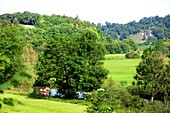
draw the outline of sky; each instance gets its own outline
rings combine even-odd
[[[53,14],[60,15],[64,15],[69,16],[74,18],[78,15],[81,20],[93,22],[97,24],[98,23],[102,23],[104,24],[107,20],[107,22],[116,23],[123,23],[123,24],[127,23],[131,21],[138,21],[144,17],[158,16],[163,17],[169,14],[170,14],[170,0],[0,0],[0,15],[1,15],[5,13],[11,13],[28,11],[34,13],[44,14],[49,15]]]

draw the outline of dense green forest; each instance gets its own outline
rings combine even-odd
[[[162,17],[154,17],[144,18],[137,22],[134,21],[127,24],[113,24],[106,22],[105,25],[98,24],[96,25],[86,21],[80,20],[78,16],[74,18],[65,16],[55,15],[47,16],[49,15],[42,15],[26,11],[22,13],[18,12],[17,13],[0,15],[0,85],[0,91],[12,85],[18,90],[27,92],[32,91],[33,87],[44,87],[55,88],[68,99],[74,99],[76,91],[88,92],[91,94],[87,95],[87,101],[91,103],[87,108],[87,113],[111,113],[117,109],[129,109],[135,112],[155,112],[164,113],[170,111],[169,106],[170,85],[168,84],[170,81],[170,71],[169,73],[170,65],[169,61],[170,47],[170,25],[169,27],[170,20],[170,16]],[[125,58],[140,58],[140,51],[138,46],[142,45],[152,45],[147,48],[142,50],[141,62],[139,64],[136,68],[136,74],[134,77],[134,82],[127,87],[126,81],[122,81],[121,86],[116,86],[113,79],[108,77],[108,70],[104,68],[103,63],[104,65],[105,55],[108,53],[112,54],[117,53],[127,53]],[[29,77],[30,73],[33,78],[27,78],[21,81],[22,77],[21,75]],[[33,97],[37,94],[33,92],[29,95]],[[96,91],[100,88],[104,88],[104,91]],[[29,71],[25,68],[31,68]]]
[[[106,46],[109,53],[122,53],[126,52],[130,50],[129,46],[125,45],[128,43],[123,43],[119,41],[121,40],[123,41],[124,39],[129,40],[133,40],[136,44],[141,45],[150,45],[154,43],[159,40],[170,38],[170,15],[168,15],[164,17],[154,16],[156,17],[145,17],[140,20],[138,21],[140,22],[133,21],[126,24],[122,24],[106,22],[106,23],[102,25],[101,23],[95,24],[93,22],[93,26],[94,25],[102,30],[103,34],[106,36],[107,42]],[[136,48],[136,47],[132,49],[135,50]],[[111,50],[115,49],[114,50],[114,51]],[[112,39],[112,43],[111,41]],[[132,47],[134,47],[133,45]]]
[[[158,40],[162,39],[166,39],[170,37],[170,16],[168,15],[164,17],[160,17],[158,16],[146,18],[146,17],[142,18],[139,22],[133,21],[126,24],[122,24],[112,23],[106,22],[104,26],[100,23],[99,22],[96,26],[94,23],[87,22],[80,20],[78,16],[74,18],[65,16],[55,15],[47,16],[49,15],[42,15],[25,11],[26,12],[20,13],[20,12],[12,14],[4,14],[0,16],[1,21],[2,20],[7,20],[13,23],[16,23],[26,25],[31,25],[36,27],[36,29],[28,30],[27,29],[27,33],[24,33],[25,37],[35,37],[35,36],[32,35],[39,35],[37,36],[36,37],[44,37],[42,38],[54,37],[55,34],[60,33],[69,34],[76,33],[76,35],[83,33],[83,29],[85,29],[89,27],[98,28],[97,30],[99,34],[104,34],[106,41],[105,45],[108,53],[125,53],[131,50],[137,51],[136,50],[138,49],[138,45],[148,45],[152,44]]]
[[[146,43],[152,39],[153,40],[157,40],[166,38],[170,37],[170,15],[168,15],[164,17],[154,16],[156,17],[145,17],[140,20],[138,21],[140,22],[133,21],[126,24],[120,24],[107,22],[103,25],[100,24],[102,23],[98,23],[96,26],[100,28],[105,35],[105,36],[109,36],[110,35],[113,39],[117,40],[116,39],[124,40],[123,39],[131,38],[132,36],[133,35],[140,34],[144,37],[143,38],[142,40],[146,40]]]

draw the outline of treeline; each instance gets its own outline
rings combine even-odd
[[[133,40],[125,39],[121,41],[117,40],[118,41],[113,40],[111,36],[108,36],[106,39],[106,48],[108,53],[111,54],[115,54],[126,53],[132,50],[135,51],[139,50],[138,49],[138,46]]]
[[[154,16],[156,17],[151,17],[147,18],[147,17],[142,18],[139,22],[133,21],[126,24],[122,24],[106,22],[105,25],[103,25],[100,23],[99,22],[96,26],[101,29],[104,34],[106,37],[110,35],[113,39],[117,39],[121,40],[129,38],[132,35],[141,34],[143,36],[143,40],[146,40],[147,37],[151,38],[148,40],[157,40],[166,38],[170,38],[170,15],[168,15],[164,17]]]
[[[45,29],[47,32],[47,33],[49,32],[48,36],[49,35],[55,35],[55,33],[64,33],[69,34],[77,32],[79,33],[82,29],[85,29],[89,27],[96,27],[92,25],[91,26],[90,22],[81,21],[78,16],[74,18],[65,16],[65,15],[62,16],[53,14],[53,15],[50,16],[46,15],[42,15],[35,13],[33,13],[26,11],[22,13],[19,12],[11,14],[6,14],[0,15],[0,20],[7,20],[13,23],[16,21],[20,24],[28,25],[32,25],[43,30],[43,34]],[[44,33],[43,35],[45,35]]]
[[[170,15],[168,15],[164,17],[160,17],[158,16],[146,18],[146,17],[142,19],[138,22],[134,21],[130,22],[127,24],[119,24],[106,22],[104,26],[99,23],[96,25],[89,22],[87,22],[80,20],[78,16],[74,18],[65,16],[55,15],[54,14],[50,16],[46,15],[42,15],[26,11],[22,13],[19,12],[11,14],[6,14],[0,15],[0,20],[7,20],[11,22],[12,23],[20,25],[30,25],[35,26],[35,28],[31,29],[26,29],[22,26],[21,27],[20,32],[27,40],[28,41],[34,45],[34,49],[41,51],[43,48],[44,40],[49,38],[54,37],[59,34],[66,34],[70,35],[74,34],[76,36],[81,35],[84,31],[86,29],[90,27],[95,28],[99,34],[103,37],[103,41],[105,42],[105,46],[107,51],[107,53],[111,54],[118,53],[116,54],[122,53],[126,53],[132,50],[134,51],[138,50],[138,44],[152,44],[161,39],[165,39],[170,37]],[[137,35],[143,36],[141,40],[139,36]],[[141,43],[137,42],[139,39]]]
[[[17,21],[21,24],[31,25],[35,25],[40,21],[41,17],[41,15],[36,13],[31,13],[27,11],[23,12],[24,13],[19,12],[11,14],[4,14],[0,16],[0,19],[3,20],[7,20],[11,22],[12,23]]]
[[[19,12],[11,14],[6,14],[0,15],[0,20],[6,20],[11,22],[12,23],[17,24],[21,26],[20,31],[21,35],[27,39],[27,41],[28,41],[34,45],[34,49],[38,50],[36,51],[41,51],[43,48],[44,40],[46,39],[55,37],[55,35],[62,34],[74,35],[75,37],[84,33],[85,30],[90,27],[94,28],[103,38],[103,42],[105,42],[105,46],[107,50],[107,52],[111,54],[116,53],[125,53],[129,51],[130,50],[137,50],[137,45],[132,41],[134,40],[115,41],[109,37],[110,36],[105,37],[102,32],[101,29],[97,28],[89,22],[84,21],[80,20],[78,16],[74,18],[65,16],[55,15],[47,16],[49,15],[42,15],[35,13],[31,13],[26,11],[22,13]],[[26,28],[21,25],[31,25],[36,27],[32,29],[24,29]]]
[[[52,37],[59,33],[69,34],[74,34],[78,35],[84,33],[83,29],[85,29],[89,27],[95,27],[99,28],[97,30],[99,34],[104,34],[106,41],[106,46],[108,53],[126,53],[131,48],[133,47],[127,43],[123,43],[122,40],[127,39],[136,43],[139,39],[142,45],[143,44],[152,44],[158,40],[168,38],[170,37],[170,15],[168,15],[164,17],[160,17],[158,16],[146,18],[146,17],[142,18],[139,22],[133,21],[126,24],[121,24],[106,22],[104,26],[100,23],[99,22],[96,26],[93,22],[92,24],[89,22],[81,21],[78,16],[74,18],[65,16],[55,15],[54,14],[50,16],[46,15],[42,15],[26,11],[22,13],[19,12],[11,14],[6,14],[0,15],[0,20],[7,20],[11,22],[11,23],[15,23],[27,25],[32,25],[36,27],[36,29],[33,29],[29,31],[25,31],[24,35],[28,37],[35,37],[34,34],[36,34],[36,37],[41,37],[45,38]],[[112,44],[110,44],[107,40],[111,38],[110,37],[114,40]],[[137,36],[140,35],[141,37]]]
[[[62,34],[73,35],[71,36],[76,37],[82,35],[85,31],[86,29],[91,28],[95,29],[95,31],[97,31],[102,37],[104,42],[104,36],[101,30],[90,24],[90,22],[83,21],[79,20],[79,18],[78,16],[74,18],[65,16],[55,15],[47,16],[49,15],[42,15],[35,13],[31,13],[27,11],[26,11],[22,13],[19,12],[11,14],[6,14],[0,15],[0,20],[6,21],[10,21],[9,22],[20,26],[19,31],[19,32],[26,40],[32,44],[37,51],[41,51],[43,48],[44,40],[55,37],[55,35]],[[26,28],[22,25],[31,25],[35,27],[32,29]]]

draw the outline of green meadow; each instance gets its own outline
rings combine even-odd
[[[106,59],[104,63],[105,68],[109,70],[109,77],[113,77],[112,78],[115,82],[117,84],[121,83],[119,82],[122,81],[126,81],[130,84],[133,80],[133,76],[135,75],[136,71],[136,67],[139,63],[141,59],[127,59],[125,58],[125,54],[117,54],[109,55],[111,54],[107,55],[106,54],[105,59]]]
[[[0,113],[85,113],[86,111],[86,106],[84,105],[75,104],[63,102],[50,100],[38,99],[29,98],[26,96],[21,95],[17,95],[5,93],[5,94],[2,95],[5,97],[9,97],[14,99],[14,107],[12,106],[4,105],[4,103],[1,110],[0,108]]]

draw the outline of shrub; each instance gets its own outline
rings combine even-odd
[[[129,58],[130,59],[135,58],[139,58],[140,56],[138,52],[132,51],[128,51],[130,52],[126,53],[125,58]]]
[[[89,105],[87,109],[87,113],[112,113],[114,109],[114,108],[113,104],[108,104],[107,101],[109,98],[107,98],[107,95],[105,91],[98,91],[94,92],[91,96],[91,105]]]

